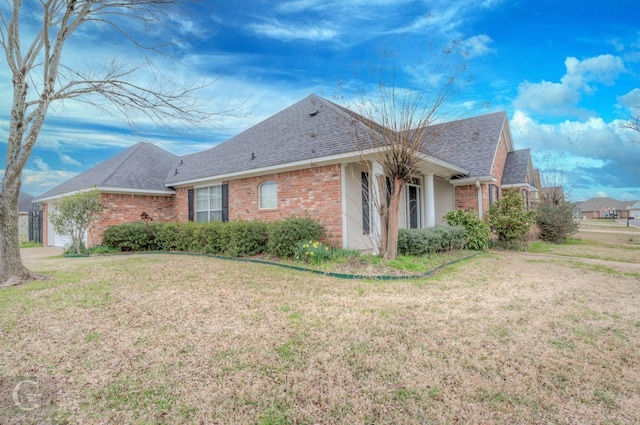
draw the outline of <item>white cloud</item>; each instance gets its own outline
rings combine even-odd
[[[565,85],[578,89],[583,89],[588,92],[595,89],[588,85],[592,82],[610,85],[614,83],[618,76],[626,71],[624,64],[621,58],[608,54],[586,59],[581,61],[573,57],[568,57],[565,61],[567,72],[561,81]]]
[[[565,183],[576,198],[586,199],[595,196],[597,191],[606,189],[613,196],[622,199],[622,193],[635,193],[639,192],[637,183],[640,179],[640,169],[637,165],[637,159],[640,155],[640,145],[629,142],[627,131],[623,128],[621,120],[606,122],[601,118],[589,118],[581,121],[575,120],[566,120],[558,124],[549,124],[541,123],[524,111],[516,110],[510,122],[512,133],[517,146],[531,148],[535,165],[543,170],[549,163],[559,164],[566,175]]]
[[[23,170],[22,187],[24,192],[37,196],[58,185],[76,176],[78,173],[61,170],[49,170],[45,171],[31,168],[26,168]]]
[[[68,165],[72,165],[81,166],[82,164],[78,161],[65,154],[60,153],[59,156],[60,159],[62,163]]]
[[[49,171],[49,167],[47,163],[42,159],[37,157],[33,157],[33,162],[36,167],[39,171]]]
[[[466,49],[469,58],[477,57],[486,55],[495,51],[489,46],[494,42],[488,35],[484,34],[473,36],[467,39],[462,41],[462,46]]]
[[[319,26],[294,26],[278,22],[260,24],[253,24],[249,26],[253,31],[260,35],[285,41],[302,40],[312,41],[316,42],[329,40],[336,37],[340,34],[333,29],[329,28],[326,23]]]
[[[640,89],[637,88],[632,90],[624,95],[618,97],[618,101],[620,105],[633,112],[637,112],[640,108]]]
[[[518,96],[513,103],[515,107],[522,110],[533,111],[548,114],[566,114],[582,116],[588,116],[587,112],[577,106],[581,99],[583,94],[591,94],[597,89],[595,84],[613,84],[620,74],[627,72],[621,58],[611,55],[601,55],[596,57],[590,58],[581,61],[573,57],[568,57],[565,61],[566,72],[559,83],[549,82],[544,80],[539,83],[523,82],[518,88]]]

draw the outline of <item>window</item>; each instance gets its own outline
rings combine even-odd
[[[277,208],[277,184],[272,181],[264,181],[259,187],[259,209],[273,209]]]
[[[210,187],[200,188],[196,189],[196,222],[223,221],[222,186],[212,186]]]
[[[499,199],[499,190],[498,186],[491,184],[489,186],[489,205],[491,205]]]
[[[371,233],[370,220],[370,213],[371,209],[370,204],[369,173],[363,172],[361,174],[361,194],[362,218],[363,234],[367,235]]]
[[[406,228],[421,228],[422,208],[421,209],[422,202],[420,180],[415,178],[410,182],[405,185],[406,195]]]

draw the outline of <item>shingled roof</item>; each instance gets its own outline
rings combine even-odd
[[[620,201],[612,198],[606,197],[599,197],[595,198],[592,198],[579,204],[579,209],[583,212],[601,211],[605,208],[614,208],[617,210],[626,210],[627,206],[631,206],[638,202],[634,200],[626,201]]]
[[[354,125],[367,132],[366,126],[357,122],[340,107],[316,95],[311,95],[281,111],[221,144],[205,151],[182,157],[172,169],[165,182],[169,185],[262,168],[271,167],[348,153],[358,153],[358,148],[354,139]]]
[[[166,180],[167,185],[178,184],[247,171],[350,153],[357,154],[359,147],[355,136],[356,132],[363,137],[376,126],[367,125],[367,119],[353,112],[316,95],[311,95],[223,143],[205,151],[181,157],[172,168]],[[490,175],[500,136],[506,121],[506,113],[498,112],[477,117],[431,126],[423,143],[422,152],[431,157],[469,171],[468,177],[485,177]]]
[[[41,195],[37,200],[42,200],[94,187],[104,190],[126,190],[150,193],[164,193],[171,194],[175,192],[166,186],[164,182],[168,169],[173,165],[178,157],[150,143],[140,142],[56,187]]]
[[[431,126],[423,143],[425,153],[433,157],[458,166],[468,171],[468,178],[486,177],[491,175],[494,160],[502,132],[507,120],[506,112],[497,112]]]
[[[533,170],[531,164],[531,154],[530,149],[523,149],[514,151],[508,153],[506,160],[501,183],[503,186],[508,185],[530,184],[535,187],[535,182],[527,181],[527,176],[529,169]]]
[[[274,167],[308,163],[336,156],[359,156],[359,139],[376,130],[376,125],[367,125],[366,118],[316,95],[311,95],[213,148],[201,152],[179,157],[149,143],[139,143],[41,195],[38,199],[46,199],[96,186],[102,190],[109,189],[153,193],[174,193],[171,186]],[[420,150],[426,155],[448,164],[451,170],[468,170],[468,177],[485,177],[490,176],[498,144],[507,119],[504,111],[481,116],[430,126]]]

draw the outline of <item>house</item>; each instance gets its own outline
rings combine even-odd
[[[106,227],[119,223],[140,220],[143,215],[155,221],[276,220],[292,216],[308,216],[322,223],[331,242],[338,246],[375,251],[375,239],[380,226],[369,196],[382,172],[381,164],[376,161],[375,149],[369,149],[361,142],[374,130],[362,116],[316,95],[311,95],[211,149],[179,157],[149,143],[139,143],[40,196],[47,216],[62,196],[93,187],[100,191],[105,210],[101,218],[88,229],[88,245],[99,244]],[[420,148],[416,177],[405,187],[404,204],[399,218],[401,227],[428,227],[440,224],[447,211],[459,208],[475,211],[481,218],[499,197],[505,186],[536,194],[537,188],[529,150],[515,151],[506,113],[498,112],[431,126]],[[45,245],[63,245],[69,241],[55,233],[45,219]]]
[[[580,213],[580,217],[589,219],[606,218],[616,218],[625,219],[629,217],[630,213],[632,218],[634,215],[633,209],[638,201],[620,201],[607,197],[596,197],[583,202],[579,205]]]

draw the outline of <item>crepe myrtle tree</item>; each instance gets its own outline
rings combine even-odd
[[[137,120],[144,119],[158,125],[192,127],[196,125],[214,125],[216,117],[231,110],[206,111],[204,103],[197,96],[197,91],[211,85],[211,82],[199,82],[186,86],[161,78],[152,56],[157,58],[156,54],[167,54],[165,47],[178,44],[171,37],[170,24],[174,22],[178,7],[192,1],[182,0],[4,0],[0,5],[0,46],[4,54],[0,56],[5,63],[0,68],[6,68],[10,73],[13,91],[3,94],[11,98],[11,110],[6,112],[9,119],[6,160],[0,195],[0,288],[43,277],[33,273],[24,267],[20,255],[18,233],[18,203],[22,180],[22,172],[43,128],[49,107],[57,103],[73,100],[87,103],[107,113],[117,116],[133,126]],[[91,31],[99,33],[101,37],[113,36],[122,42],[130,43],[138,54],[142,65],[133,64],[134,53],[122,63],[115,59],[88,71],[83,69],[65,54],[65,46],[74,38],[79,40]],[[153,42],[154,36],[151,31],[163,27],[162,38]],[[136,83],[137,71],[145,73],[145,83]]]
[[[99,190],[94,188],[88,191],[79,192],[63,197],[57,205],[55,209],[50,212],[50,221],[55,231],[60,234],[65,236],[69,236],[71,240],[71,245],[68,249],[68,253],[78,254],[82,254],[85,250],[84,240],[88,229],[91,224],[102,212],[104,207],[100,202],[101,195]]]
[[[399,87],[397,75],[400,70],[400,63],[394,56],[389,73],[379,72],[377,88],[371,92],[361,89],[350,106],[360,116],[350,123],[358,149],[374,183],[366,194],[380,219],[380,235],[374,235],[374,243],[378,244],[379,254],[386,259],[396,259],[398,254],[399,214],[402,202],[402,194],[406,185],[419,175],[418,166],[422,154],[447,126],[442,124],[437,130],[430,126],[445,115],[444,107],[450,99],[460,88],[462,75],[466,69],[466,53],[456,40],[433,57],[442,62],[436,64],[438,78],[434,81],[415,81],[408,87]],[[381,166],[382,173],[375,173],[372,166],[373,161]]]

